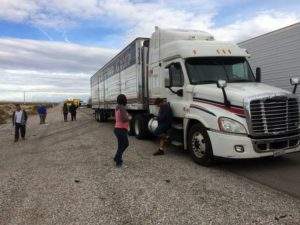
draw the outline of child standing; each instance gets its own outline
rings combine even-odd
[[[123,162],[122,157],[123,154],[126,149],[129,145],[128,138],[128,132],[129,122],[131,119],[131,117],[126,110],[125,107],[127,104],[127,99],[125,95],[121,94],[117,97],[117,102],[118,104],[115,110],[115,126],[114,133],[117,138],[118,144],[117,152],[116,153],[114,159],[115,162],[117,167],[121,167]]]

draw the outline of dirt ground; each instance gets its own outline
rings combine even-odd
[[[37,116],[30,117],[27,129],[27,140],[17,143],[13,143],[13,129],[10,124],[0,125],[0,225],[43,225],[54,224],[69,225],[102,224],[106,225],[131,224],[168,224],[172,225],[195,224],[242,224],[300,224],[300,201],[285,194],[226,171],[216,168],[206,168],[193,163],[188,154],[179,149],[169,150],[166,155],[153,158],[152,154],[157,148],[157,144],[152,141],[140,141],[130,137],[130,146],[124,155],[124,168],[116,168],[113,162],[116,142],[113,133],[113,123],[97,123],[93,120],[91,111],[87,109],[80,109],[78,113],[78,120],[73,122],[63,122],[60,108],[55,108],[50,110],[47,120],[48,124],[40,126]]]

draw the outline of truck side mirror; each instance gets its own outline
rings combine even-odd
[[[300,81],[298,77],[294,77],[290,78],[290,83],[291,85],[295,85],[300,83]]]
[[[231,104],[227,97],[226,91],[225,90],[225,86],[226,88],[227,84],[226,80],[218,80],[217,83],[217,87],[220,88],[221,88],[223,94],[224,100],[224,105],[229,108]]]
[[[256,69],[256,76],[255,81],[257,82],[261,82],[261,69],[262,68],[258,67]]]
[[[224,80],[218,80],[217,83],[218,88],[225,88],[227,86],[227,82]]]
[[[297,89],[298,84],[300,83],[300,79],[296,77],[292,77],[291,79],[290,77],[290,84],[293,85],[294,85],[293,94],[295,94]]]

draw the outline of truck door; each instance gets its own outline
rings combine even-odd
[[[169,64],[167,68],[169,71],[168,75],[169,73],[170,88],[167,89],[166,92],[167,101],[171,104],[173,111],[175,117],[182,118],[184,117],[185,112],[184,110],[187,105],[187,101],[185,101],[183,88],[184,86],[184,76],[181,64],[180,62],[175,62],[170,64]]]

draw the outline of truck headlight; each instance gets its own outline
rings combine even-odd
[[[226,132],[233,133],[246,134],[247,132],[245,127],[239,122],[235,120],[225,117],[220,117],[218,120],[219,127],[221,131]]]

